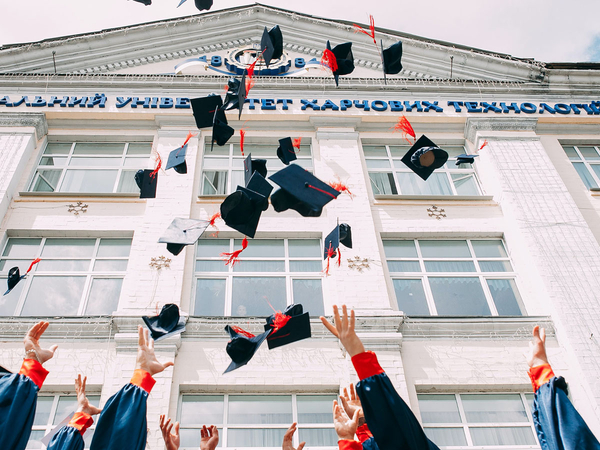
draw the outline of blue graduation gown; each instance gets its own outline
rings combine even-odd
[[[542,450],[600,450],[600,445],[583,419],[573,406],[567,396],[569,390],[563,377],[553,377],[550,381],[540,386],[535,395],[534,399],[533,420]]]
[[[3,372],[0,376],[0,449],[5,450],[24,450],[29,439],[35,414],[38,391],[48,373],[37,361],[25,360],[20,373],[10,374]]]
[[[422,427],[408,406],[397,393],[391,382],[379,365],[375,354],[371,352],[365,352],[352,358],[354,365],[361,380],[355,388],[362,404],[365,419],[376,443],[380,450],[440,450],[437,446],[427,438]],[[372,446],[365,441],[363,448],[367,445]]]
[[[85,444],[80,432],[78,429],[71,426],[63,426],[56,435],[52,438],[46,450],[84,450]]]

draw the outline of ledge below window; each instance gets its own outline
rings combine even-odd
[[[226,195],[199,195],[198,198],[198,203],[208,203],[221,202],[228,196]]]
[[[19,192],[19,196],[24,197],[33,197],[56,198],[91,198],[89,197],[98,198],[116,198],[139,199],[139,193],[83,193],[61,192]],[[145,200],[144,198],[139,200]]]
[[[445,201],[464,201],[482,203],[486,202],[493,203],[493,196],[453,196],[431,195],[375,195],[375,203],[388,203],[389,200],[397,201],[401,200],[418,201],[426,203]]]
[[[593,187],[589,189],[592,196],[600,196],[600,188],[593,188]]]

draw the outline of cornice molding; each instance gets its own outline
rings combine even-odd
[[[2,133],[2,127],[34,127],[36,134],[36,140],[40,139],[48,133],[48,124],[44,113],[13,112],[0,111],[0,133]]]
[[[519,132],[536,131],[538,119],[529,117],[523,118],[517,118],[513,117],[509,118],[499,117],[497,118],[491,117],[489,118],[467,118],[464,131],[465,137],[471,142],[475,142],[476,136],[478,132],[488,131],[493,132],[515,131]]]

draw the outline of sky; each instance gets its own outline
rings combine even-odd
[[[368,23],[370,13],[374,16],[376,26],[481,49],[546,62],[600,62],[600,0],[413,0],[409,2],[404,0],[304,0],[295,2],[288,0],[262,0],[263,4],[332,19],[342,19],[354,22]],[[48,38],[82,33],[164,19],[199,14],[193,0],[189,0],[177,9],[180,0],[156,0],[149,6],[129,0],[0,0],[0,10],[3,20],[0,29],[0,44],[34,42]],[[248,0],[215,0],[211,11],[255,3]]]

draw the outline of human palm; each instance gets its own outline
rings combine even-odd
[[[168,419],[165,423],[165,415],[161,415],[159,421],[159,426],[161,430],[165,444],[167,450],[178,450],[180,445],[179,423],[177,421],[175,424],[171,423],[171,419]],[[174,433],[170,433],[173,429]]]
[[[298,447],[299,448],[294,448],[293,443],[293,436],[297,428],[297,423],[293,423],[288,429],[284,435],[282,446],[282,450],[302,450],[307,442],[301,442]]]
[[[353,417],[356,411],[359,410],[359,417],[363,416],[361,403],[355,389],[354,384],[350,384],[350,394],[347,388],[344,388],[344,393],[340,397],[343,407],[346,413],[349,417]]]
[[[335,430],[338,435],[339,439],[346,440],[353,440],[358,426],[358,419],[359,411],[356,410],[352,418],[347,415],[343,408],[339,406],[337,400],[333,400],[333,408],[334,424]]]
[[[54,345],[47,349],[40,348],[39,339],[48,327],[50,323],[42,321],[33,326],[28,332],[24,340],[24,346],[26,352],[31,350],[35,351],[38,361],[42,364],[52,358],[58,346]]]
[[[201,430],[201,435],[200,450],[214,450],[217,446],[219,442],[219,436],[217,427],[214,425],[209,426],[211,427],[207,427],[204,424]]]
[[[83,412],[91,416],[98,414],[102,411],[98,408],[90,404],[85,391],[86,387],[87,377],[85,377],[82,381],[80,373],[77,379],[75,379],[75,390],[76,388],[78,407],[77,412]]]
[[[168,362],[164,364],[161,363],[157,360],[154,349],[154,341],[149,336],[149,331],[138,325],[138,350],[136,364],[136,369],[141,369],[147,372],[152,376],[163,371],[168,367],[173,366],[174,362]]]
[[[545,329],[538,326],[535,326],[533,330],[533,338],[529,345],[528,365],[532,367],[544,364],[548,364],[548,360],[545,347],[546,336]]]

